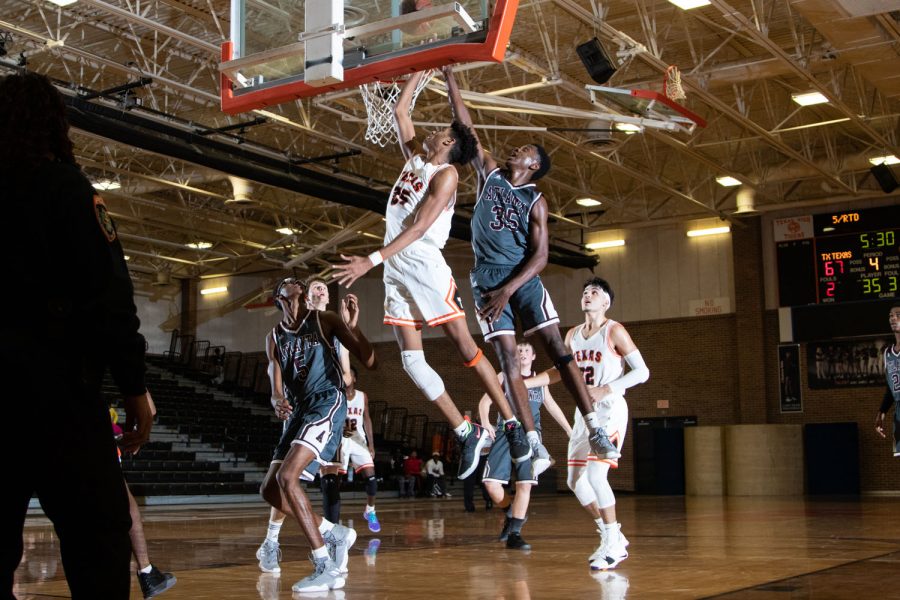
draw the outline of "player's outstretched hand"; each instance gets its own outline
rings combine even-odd
[[[484,306],[478,311],[478,316],[488,322],[492,322],[498,319],[501,315],[508,302],[511,295],[507,292],[505,286],[482,294],[482,298],[485,302]]]
[[[349,294],[343,298],[341,302],[340,314],[343,321],[347,326],[351,330],[357,327],[358,323],[359,313],[360,313],[358,299],[354,294]]]
[[[125,398],[124,403],[126,417],[125,432],[118,444],[124,453],[134,454],[139,451],[142,445],[148,441],[153,422],[153,413],[149,396],[145,393],[137,396],[129,396]]]
[[[879,412],[876,418],[875,425],[875,431],[883,438],[887,437],[884,430],[884,425],[885,413]]]
[[[349,289],[353,282],[364,275],[374,266],[371,260],[366,257],[353,256],[349,256],[341,254],[341,256],[346,262],[341,265],[333,265],[334,271],[331,278],[337,280],[339,284],[343,285]]]

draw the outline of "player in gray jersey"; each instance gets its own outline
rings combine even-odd
[[[277,413],[288,415],[287,424],[261,488],[262,497],[273,507],[295,517],[311,547],[314,573],[293,585],[294,592],[320,592],[343,587],[349,550],[356,538],[355,531],[322,518],[314,512],[299,482],[300,476],[312,462],[329,462],[336,451],[347,409],[342,370],[333,341],[335,337],[368,368],[375,368],[376,358],[371,345],[358,327],[359,307],[355,296],[349,294],[342,303],[340,316],[333,312],[312,310],[305,304],[305,285],[294,277],[280,281],[274,291],[275,304],[283,313],[283,318],[266,340],[272,403]]]
[[[559,320],[551,299],[539,277],[548,260],[548,204],[534,184],[550,170],[550,158],[539,144],[530,144],[513,149],[502,167],[486,152],[478,140],[476,157],[472,161],[478,176],[478,196],[471,222],[475,266],[471,273],[472,287],[480,324],[486,340],[491,340],[500,359],[508,396],[516,407],[536,454],[535,466],[538,473],[549,465],[549,456],[541,444],[528,409],[528,395],[516,361],[515,316],[519,319],[526,335],[536,335],[557,368],[568,390],[575,398],[589,432],[590,447],[598,458],[615,459],[621,455],[604,431],[578,367],[560,335],[557,324]],[[450,66],[442,68],[448,88],[448,97],[455,119],[474,129],[473,123],[459,91]]]
[[[886,346],[884,352],[884,367],[887,386],[882,403],[877,416],[875,426],[876,431],[881,437],[886,438],[884,430],[884,423],[887,413],[893,404],[894,409],[893,448],[893,457],[900,457],[900,403],[900,363],[900,302],[895,302],[891,308],[889,314],[890,327],[895,339],[893,345]]]
[[[484,486],[493,501],[498,507],[506,509],[506,516],[499,540],[505,542],[509,549],[530,550],[530,545],[525,542],[521,535],[521,529],[527,519],[527,513],[531,489],[537,482],[532,463],[513,463],[510,456],[508,443],[502,435],[493,434],[495,441],[488,456],[483,477]],[[536,431],[541,434],[541,406],[545,408],[570,438],[572,430],[564,414],[555,401],[547,387],[536,387],[528,390],[529,411],[534,422]],[[517,344],[517,359],[519,371],[522,377],[533,377],[535,374],[532,369],[535,358],[534,347],[528,341]],[[489,413],[491,402],[489,396],[484,395],[479,404],[479,416],[482,424],[490,431]],[[514,499],[507,494],[504,487],[509,481],[514,468],[516,472],[516,493]],[[505,421],[498,415],[496,432],[501,432]],[[503,384],[504,376],[501,372],[497,377]]]

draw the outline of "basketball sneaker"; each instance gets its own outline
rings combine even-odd
[[[593,430],[589,437],[589,444],[592,452],[598,459],[618,459],[621,455],[616,446],[610,440],[602,427]]]
[[[151,572],[142,574],[139,570],[137,574],[143,596],[145,600],[161,594],[176,584],[176,578],[173,574],[160,572],[156,567],[151,565]]]
[[[337,567],[339,573],[348,573],[347,566],[350,548],[356,542],[357,534],[354,529],[335,523],[334,527],[323,535],[330,556],[333,562]]]
[[[458,476],[459,479],[464,479],[471,475],[477,468],[481,452],[489,437],[485,431],[479,424],[471,423],[471,429],[467,435],[461,439],[462,444]]]
[[[605,570],[614,568],[628,557],[627,547],[629,543],[625,536],[620,533],[621,524],[616,524],[615,528],[604,535],[602,556],[591,562],[590,566],[591,570]]]
[[[376,533],[381,532],[381,526],[376,514],[375,509],[371,511],[364,511],[364,516],[368,524],[368,527],[371,532]]]
[[[511,522],[511,518],[508,514],[506,517],[505,515],[503,526],[501,532],[498,537],[498,541],[505,542],[507,541],[510,532]]]
[[[504,430],[509,446],[511,459],[515,465],[530,459],[533,453],[532,447],[527,438],[525,431],[520,422],[516,421],[505,424]]]
[[[318,558],[314,558],[311,554],[310,559],[313,563],[314,567],[314,572],[310,575],[294,584],[292,587],[292,592],[305,593],[324,592],[344,587],[346,580],[341,574],[339,568],[330,557]]]
[[[256,553],[256,557],[259,562],[259,567],[263,572],[270,573],[280,573],[280,567],[279,563],[281,559],[281,553],[278,541],[265,540]]]
[[[532,440],[531,446],[533,454],[532,460],[533,472],[535,479],[552,465],[553,461],[549,453],[542,443]]]
[[[509,549],[521,550],[526,552],[531,550],[531,546],[523,539],[520,533],[509,533],[508,537],[506,541],[506,548]]]

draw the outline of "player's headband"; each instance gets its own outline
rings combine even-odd
[[[602,287],[595,285],[590,285],[584,289],[591,289],[595,290],[603,296],[606,300],[609,305],[611,305],[611,299],[609,294]]]

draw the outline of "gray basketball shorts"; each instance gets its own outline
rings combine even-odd
[[[312,450],[316,458],[309,464],[301,478],[309,480],[313,479],[320,466],[326,466],[335,457],[342,438],[342,429],[347,413],[347,403],[343,391],[335,389],[311,395],[295,407],[289,419],[285,422],[282,435],[276,447],[272,462],[282,462],[294,444],[300,444]]]
[[[894,409],[894,426],[893,430],[894,446],[894,457],[900,458],[900,403],[895,402]]]
[[[558,323],[559,319],[552,301],[539,276],[535,276],[519,288],[512,296],[499,318],[489,322],[479,317],[478,319],[485,341],[501,335],[515,335],[515,316],[519,318],[522,327],[526,336],[541,328]],[[481,294],[498,289],[513,277],[516,267],[505,265],[483,265],[478,265],[471,271],[470,276],[476,309],[480,309],[487,303]]]
[[[516,476],[516,483],[524,483],[537,484],[537,479],[534,474],[532,460],[526,460],[517,464],[512,463],[508,441],[502,427],[498,427],[495,432],[495,438],[485,464],[482,481],[495,481],[506,485],[509,481],[514,468]]]

